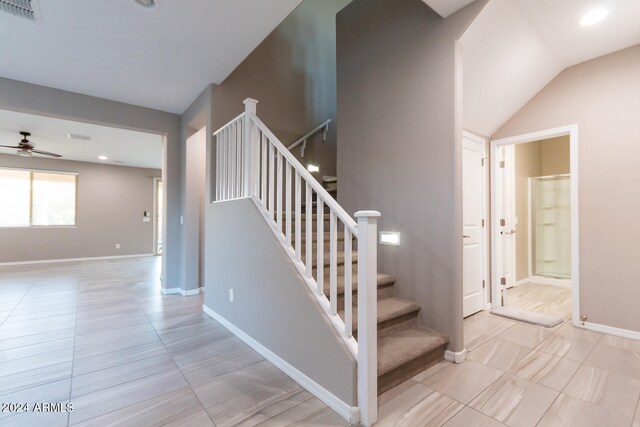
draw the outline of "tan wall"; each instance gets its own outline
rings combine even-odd
[[[580,313],[589,317],[587,321],[640,332],[640,317],[638,313],[640,265],[637,260],[640,237],[640,197],[636,188],[640,180],[640,144],[638,140],[640,133],[640,45],[638,45],[570,68],[562,72],[494,135],[494,139],[573,124],[578,124],[580,247]]]
[[[338,14],[338,116],[339,120],[338,173],[339,200],[350,214],[360,209],[374,209],[381,211],[380,229],[401,232],[400,247],[379,246],[379,271],[396,275],[396,292],[401,296],[415,300],[422,306],[419,322],[449,335],[451,339],[450,350],[463,350],[462,305],[462,75],[462,51],[456,41],[487,2],[477,1],[446,19],[441,18],[420,0],[356,0]]]
[[[38,228],[0,228],[0,262],[17,262],[92,257],[149,254],[153,254],[153,222],[144,223],[142,219],[144,211],[153,212],[154,177],[161,177],[161,170],[105,165],[71,161],[40,158],[24,158],[12,155],[0,155],[0,167],[13,167],[78,173],[77,206],[77,227],[63,228],[58,227]],[[117,242],[121,245],[119,250],[114,248]]]
[[[529,199],[529,178],[569,173],[570,162],[569,157],[569,136],[564,136],[545,140],[515,145],[515,181],[516,215],[518,219],[516,238],[516,280],[522,280],[529,277],[530,244],[529,239],[529,218],[530,214]]]

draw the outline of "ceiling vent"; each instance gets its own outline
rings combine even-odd
[[[67,133],[67,137],[70,139],[81,140],[85,141],[89,141],[92,139],[91,136],[81,134],[71,133]]]
[[[5,12],[14,15],[14,16],[24,18],[35,22],[38,18],[38,9],[36,0],[0,0],[0,12]]]

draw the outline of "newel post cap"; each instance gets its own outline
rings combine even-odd
[[[252,98],[247,98],[242,102],[245,106],[245,112],[257,113],[256,112],[256,108],[257,104],[259,101]]]
[[[381,213],[377,211],[369,210],[365,210],[367,211],[358,211],[353,215],[357,218],[374,218],[381,217]]]

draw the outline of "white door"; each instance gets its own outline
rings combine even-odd
[[[496,218],[498,235],[498,257],[497,261],[499,277],[499,288],[502,292],[502,305],[506,304],[506,289],[515,285],[516,279],[516,241],[515,237],[517,221],[515,205],[515,145],[499,147],[498,152],[497,195],[497,208],[498,218]]]
[[[484,273],[485,251],[484,238],[485,188],[485,142],[464,136],[463,141],[463,257],[463,317],[468,316],[482,310],[485,304],[484,279]]]

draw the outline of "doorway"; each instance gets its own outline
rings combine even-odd
[[[511,307],[560,317],[564,320],[571,318],[576,326],[579,322],[579,259],[577,125],[491,141],[491,227],[492,308]]]

